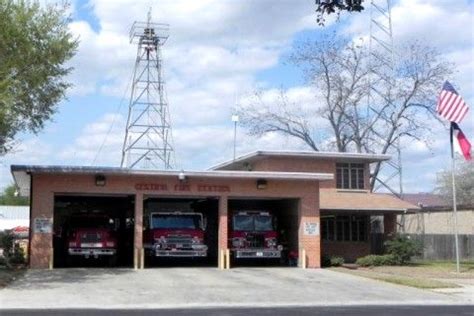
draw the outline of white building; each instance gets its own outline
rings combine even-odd
[[[0,231],[14,228],[20,226],[29,227],[29,206],[0,206]]]

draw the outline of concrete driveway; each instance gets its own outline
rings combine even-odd
[[[211,268],[161,268],[135,271],[128,269],[81,269],[31,270],[27,272],[26,276],[0,291],[0,307],[5,308],[169,308],[240,306],[262,307],[273,306],[312,306],[400,304],[472,304],[473,302],[452,295],[390,284],[323,269],[305,270],[293,268],[240,268],[224,271]]]

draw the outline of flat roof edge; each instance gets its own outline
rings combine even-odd
[[[349,208],[351,207],[343,208],[340,207],[336,208],[332,208],[320,207],[321,212],[322,211],[364,211],[385,212],[415,212],[419,210],[415,208],[359,208],[361,207],[355,208]]]
[[[226,167],[236,163],[240,163],[253,158],[266,156],[271,157],[296,157],[303,158],[342,159],[355,159],[364,160],[369,162],[373,162],[390,160],[392,156],[385,154],[371,154],[365,153],[343,152],[333,152],[311,151],[289,151],[291,150],[284,151],[259,150],[247,153],[236,158],[236,159],[225,161],[210,167],[208,170],[214,170]]]
[[[321,181],[334,179],[334,175],[330,173],[317,173],[295,172],[279,172],[257,171],[234,171],[222,170],[200,171],[183,171],[153,170],[143,170],[123,168],[113,167],[95,167],[73,166],[55,166],[33,165],[11,165],[11,172],[14,174],[19,172],[30,173],[44,173],[61,174],[65,173],[78,174],[132,175],[153,176],[178,176],[182,173],[188,177],[232,178],[240,178],[255,179],[260,178],[290,180],[317,180]]]

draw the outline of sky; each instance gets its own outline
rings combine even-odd
[[[77,55],[68,63],[75,69],[68,79],[73,85],[54,117],[38,135],[23,133],[18,137],[19,144],[12,153],[0,158],[0,190],[13,182],[10,172],[10,164],[84,165],[89,166],[119,166],[127,116],[131,77],[137,48],[128,41],[129,29],[134,21],[144,21],[151,6],[153,21],[170,24],[170,36],[163,49],[164,75],[171,116],[177,169],[190,170],[202,170],[233,157],[233,125],[231,118],[235,105],[244,102],[258,89],[270,101],[276,97],[279,89],[284,89],[295,103],[312,104],[315,97],[314,88],[307,84],[300,70],[288,62],[288,56],[296,44],[302,40],[318,38],[329,32],[356,38],[367,36],[369,31],[370,9],[361,13],[343,14],[338,21],[331,15],[324,27],[316,24],[314,0],[188,0],[139,1],[125,0],[72,1],[70,30],[80,41]],[[451,0],[398,0],[392,4],[392,19],[395,44],[415,39],[431,45],[441,51],[446,59],[456,64],[456,72],[449,79],[472,108],[460,127],[474,144],[474,1],[456,0],[456,7]],[[434,122],[433,140],[429,149],[424,143],[413,141],[402,142],[403,187],[405,192],[431,192],[436,185],[436,173],[450,166],[448,127]],[[255,150],[275,149],[308,150],[304,145],[282,135],[272,134],[257,138],[248,136],[244,128],[239,126],[237,136],[237,156]]]

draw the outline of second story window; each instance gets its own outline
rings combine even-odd
[[[364,164],[352,163],[336,163],[336,187],[340,189],[364,189],[364,171],[365,167]]]

